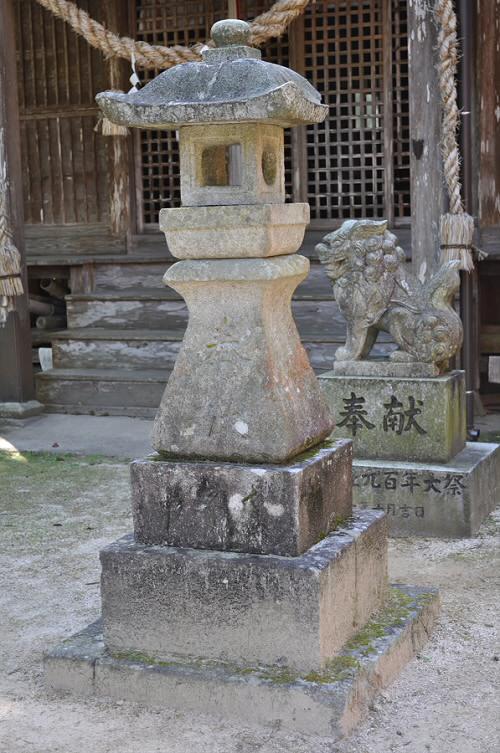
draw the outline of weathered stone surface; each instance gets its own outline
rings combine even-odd
[[[48,686],[54,690],[134,701],[146,706],[174,709],[265,725],[275,725],[304,733],[328,735],[333,742],[347,735],[368,711],[368,707],[380,690],[392,682],[404,666],[425,644],[439,614],[439,599],[435,590],[399,585],[393,588],[388,608],[382,610],[367,627],[322,673],[306,672],[298,673],[283,665],[263,667],[183,659],[160,663],[146,656],[123,653],[111,655],[103,648],[101,627],[98,622],[65,642],[45,657],[45,675]],[[86,672],[76,673],[74,669],[76,663],[86,666]]]
[[[434,377],[439,375],[439,371],[435,364],[425,363],[408,363],[392,361],[388,358],[375,360],[376,359],[342,361],[334,360],[333,367],[333,371],[334,375],[351,376],[407,377]]]
[[[109,91],[98,94],[96,100],[106,117],[113,122],[143,128],[178,129],[181,125],[194,123],[257,122],[273,123],[285,127],[302,124],[321,122],[325,119],[328,109],[321,101],[320,95],[308,81],[294,71],[262,60],[258,51],[240,44],[227,46],[219,37],[221,45],[216,52],[207,50],[204,54],[202,62],[185,63],[166,70],[139,90],[126,93]],[[228,29],[235,22],[223,21]]]
[[[353,458],[368,458],[412,461],[447,462],[464,448],[466,431],[465,420],[465,389],[464,372],[454,371],[447,375],[431,378],[407,378],[339,376],[330,371],[320,375],[319,379],[336,422],[332,436],[336,438],[347,437],[353,439]]]
[[[135,537],[139,543],[294,556],[304,552],[352,514],[351,443],[347,440],[338,440],[295,459],[288,465],[245,466],[232,463],[165,461],[158,456],[134,461],[131,466],[132,503]]]
[[[181,180],[181,199],[184,207],[221,205],[283,204],[285,199],[284,156],[284,129],[276,125],[235,123],[211,126],[192,124],[179,129],[179,145]],[[202,240],[203,247],[210,245],[212,238]],[[187,217],[195,217],[196,213],[187,213]],[[229,256],[236,256],[233,248]],[[297,250],[299,244],[292,249]]]
[[[353,467],[354,486],[353,491],[355,504],[386,511],[390,531],[391,536],[419,536],[458,537],[474,535],[485,518],[495,507],[500,497],[500,445],[481,443],[467,443],[465,448],[446,464],[407,463],[393,461],[355,460]]]
[[[269,259],[187,260],[178,262],[169,268],[163,280],[185,297],[190,313],[189,325],[155,420],[152,443],[155,450],[177,457],[253,462],[283,462],[325,439],[334,427],[327,404],[300,340],[290,310],[290,300],[294,289],[307,274],[310,263],[304,257],[293,255]]]
[[[390,359],[399,362],[434,363],[440,374],[449,371],[449,362],[461,345],[463,332],[460,319],[453,307],[454,298],[460,287],[459,262],[453,261],[444,264],[425,284],[407,272],[404,252],[397,244],[397,238],[387,230],[387,222],[371,220],[348,220],[337,230],[325,236],[316,247],[321,262],[325,264],[327,273],[333,283],[335,297],[346,320],[347,330],[345,346],[337,351],[336,360],[351,361],[366,359],[380,331],[389,332],[400,348],[389,355]]]
[[[24,402],[0,402],[0,417],[5,418],[13,418],[20,419],[38,415],[44,411],[44,405],[36,400],[32,400]]]
[[[168,236],[169,249],[174,256],[180,259],[201,258],[258,258],[295,253],[302,243],[306,226],[309,221],[309,204],[255,204],[249,205],[193,207],[183,207],[160,210],[160,227]],[[244,227],[244,243],[242,243],[242,231]]]
[[[244,554],[157,546],[149,547],[136,543],[130,535],[110,545],[101,552],[102,574],[101,585],[105,643],[111,652],[140,651],[163,661],[176,656],[193,656],[244,663],[281,663],[307,670],[323,666],[384,602],[387,586],[386,521],[382,512],[358,509],[346,524],[298,557]],[[362,583],[369,584],[365,590],[357,587]]]

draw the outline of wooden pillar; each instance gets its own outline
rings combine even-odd
[[[410,139],[412,258],[413,271],[422,279],[426,278],[439,263],[440,255],[439,225],[440,217],[444,210],[444,191],[442,161],[440,147],[440,130],[441,110],[436,65],[437,30],[428,0],[408,0],[409,89],[410,99]]]
[[[23,263],[23,281],[25,293],[15,299],[16,309],[8,315],[6,326],[0,329],[0,403],[26,403],[34,398],[30,321],[28,308],[26,271],[24,259],[23,204],[23,194],[21,172],[20,128],[17,89],[16,51],[13,0],[0,0],[0,26],[2,40],[0,46],[0,138],[3,148],[0,153],[4,155],[8,185],[7,209],[9,225],[12,230],[15,244],[21,254]]]
[[[477,56],[478,60],[477,83],[479,91],[480,148],[479,169],[480,173],[479,192],[479,215],[481,228],[496,226],[500,226],[500,57],[498,42],[500,23],[500,0],[491,0],[478,4],[478,41]],[[500,236],[500,227],[498,232],[497,241]]]
[[[132,152],[132,135],[126,136],[111,136],[107,137],[110,143],[110,222],[112,234],[127,241],[131,230],[131,177],[133,173]],[[128,4],[126,0],[111,0],[104,4],[105,21],[108,28],[120,34],[129,34],[128,15]],[[131,74],[131,65],[122,59],[114,57],[109,59],[109,80],[110,88],[127,91],[130,87],[129,78]]]

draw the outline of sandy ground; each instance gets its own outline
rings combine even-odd
[[[53,454],[12,459],[0,456],[0,745],[1,753],[229,753],[322,753],[327,751],[347,753],[500,753],[500,647],[499,643],[500,551],[500,512],[488,520],[477,537],[466,541],[418,540],[390,543],[391,580],[440,587],[443,605],[441,622],[428,645],[376,702],[367,718],[351,737],[336,747],[327,739],[288,735],[284,729],[246,727],[206,716],[197,717],[164,709],[146,710],[134,704],[59,698],[44,690],[41,661],[43,650],[95,619],[99,612],[99,548],[131,529],[127,464],[94,458],[57,460]]]

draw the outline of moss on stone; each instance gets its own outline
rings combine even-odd
[[[313,671],[304,676],[304,680],[308,682],[327,684],[341,681],[350,678],[360,666],[360,661],[351,655],[342,654],[329,660],[321,671]]]
[[[322,442],[304,451],[298,455],[287,461],[286,460],[286,465],[291,463],[296,464],[302,463],[315,457],[316,457],[321,450],[328,449],[333,447],[337,444],[338,440],[332,439],[327,439]]]
[[[257,491],[256,489],[252,489],[252,491],[244,497],[241,501],[241,503],[245,503],[250,501],[257,495]]]
[[[148,665],[159,666],[163,667],[170,666],[175,666],[176,662],[159,660],[155,658],[139,652],[110,652],[113,659]]]
[[[413,598],[409,596],[396,587],[392,587],[389,592],[388,600],[382,611],[364,625],[351,640],[347,642],[345,648],[350,651],[360,652],[363,657],[376,652],[374,644],[376,640],[385,636],[391,628],[402,626],[411,614],[411,606],[415,603]]]

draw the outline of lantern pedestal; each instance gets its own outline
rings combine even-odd
[[[274,463],[283,462],[327,437],[333,427],[326,402],[299,338],[290,307],[291,294],[308,273],[309,260],[297,255],[261,259],[185,260],[172,265],[163,280],[181,294],[186,301],[190,312],[189,325],[155,420],[152,443],[157,451],[176,457]]]

